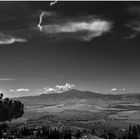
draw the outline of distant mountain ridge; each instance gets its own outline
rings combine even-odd
[[[136,93],[120,94],[105,94],[97,93],[89,91],[82,91],[75,89],[71,89],[71,90],[60,93],[55,93],[43,94],[32,96],[28,96],[18,97],[18,99],[32,99],[32,100],[36,99],[41,100],[41,99],[45,100],[46,97],[46,99],[51,98],[51,99],[53,98],[57,99],[58,98],[65,99],[70,98],[68,99],[77,98],[81,99],[92,98],[97,98],[101,97],[106,98],[116,99],[129,98],[133,98],[140,99],[140,93]]]
[[[52,93],[44,94],[44,93],[39,95],[35,95],[29,96],[18,97],[18,99],[29,98],[46,98],[44,97],[51,98],[56,98],[54,97],[59,98],[63,98],[61,97],[66,98],[71,98],[76,97],[74,98],[78,97],[77,98],[85,97],[83,98],[94,97],[100,97],[105,95],[103,94],[98,93],[87,91],[82,91],[75,89],[71,89],[71,90],[59,93]]]
[[[67,112],[65,111],[68,111],[68,114],[75,114],[79,113],[76,111],[80,111],[80,114],[86,111],[88,111],[90,113],[99,113],[99,112],[108,110],[110,108],[114,110],[123,109],[135,109],[139,107],[140,101],[140,95],[139,93],[129,94],[120,94],[116,95],[106,94],[96,93],[88,91],[82,91],[74,89],[68,91],[60,93],[43,94],[34,96],[28,96],[16,98],[16,99],[20,101],[24,104],[25,110],[25,114],[24,114],[27,118],[41,114],[45,115],[45,113],[53,113],[53,112],[57,114],[67,116]],[[73,113],[70,111],[74,111]],[[59,113],[62,112],[62,114]]]

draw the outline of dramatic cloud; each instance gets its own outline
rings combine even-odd
[[[55,19],[56,20],[52,19],[53,17],[50,12],[42,12],[40,16],[40,18],[38,26],[40,31],[49,36],[59,36],[59,38],[61,34],[62,38],[64,37],[71,37],[84,40],[86,41],[90,41],[92,39],[96,37],[102,36],[105,33],[109,32],[113,26],[112,22],[103,19],[97,18],[96,18],[92,16],[82,17],[80,20],[78,17],[74,19],[68,18],[63,18],[56,15],[55,14]],[[47,17],[47,23],[43,24],[43,20],[46,20]],[[51,21],[49,21],[49,17],[50,15],[51,17]]]
[[[23,38],[13,37],[15,36],[10,35],[6,35],[2,33],[0,33],[0,44],[5,45],[12,44],[16,42],[26,42],[27,40]]]
[[[11,89],[8,91],[13,92],[28,92],[30,90],[28,89],[21,88],[20,89],[16,89],[16,90]]]
[[[75,85],[71,84],[66,83],[65,85],[56,85],[56,86],[52,88],[48,87],[42,88],[44,89],[40,89],[36,92],[39,93],[46,93],[44,94],[51,93],[60,93],[66,91],[67,91],[73,88],[74,86]]]
[[[42,32],[42,26],[41,26],[43,19],[43,17],[49,16],[53,16],[55,14],[52,12],[45,11],[41,12],[41,13],[39,17],[39,21],[38,25],[37,25],[40,31]]]

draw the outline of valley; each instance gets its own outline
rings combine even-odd
[[[24,103],[24,108],[25,112],[22,118],[18,119],[13,123],[18,124],[21,119],[21,125],[28,127],[34,127],[49,126],[57,128],[63,128],[68,127],[74,129],[78,129],[82,130],[85,129],[89,131],[93,129],[95,130],[94,136],[100,137],[103,132],[110,130],[115,133],[120,131],[124,131],[128,129],[129,125],[135,125],[140,124],[140,109],[139,94],[113,95],[108,95],[89,92],[85,91],[71,90],[66,92],[62,93],[43,94],[38,96],[32,96],[19,98],[17,99]],[[11,124],[14,122],[12,120]]]

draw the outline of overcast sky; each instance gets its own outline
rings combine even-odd
[[[24,96],[32,94],[36,95],[36,94],[52,92],[64,89],[68,89],[75,88],[81,90],[87,90],[105,93],[117,93],[140,92],[140,2],[64,2],[60,1],[56,3],[44,2],[8,2],[0,2],[0,89],[4,92],[5,96],[13,97],[16,96]]]

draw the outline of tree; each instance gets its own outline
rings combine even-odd
[[[137,128],[138,127],[134,126],[132,128],[132,133],[134,140],[136,138],[137,140],[138,137]]]
[[[75,136],[76,138],[77,139],[81,138],[82,134],[80,130],[78,129],[76,132]]]
[[[16,119],[20,117],[24,114],[24,105],[19,101],[14,100],[14,101],[8,98],[3,99],[3,97],[2,99],[3,95],[1,92],[0,97],[0,122],[6,121],[8,120],[10,121],[15,118]]]
[[[3,97],[3,93],[1,93],[0,96],[0,101]]]
[[[94,127],[92,130],[92,134],[96,133],[95,132]]]
[[[129,127],[129,131],[132,131],[132,128],[130,123]]]

